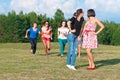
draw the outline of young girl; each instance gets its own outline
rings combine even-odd
[[[45,21],[43,24],[41,31],[42,29],[42,34],[41,32],[42,36],[42,41],[43,43],[46,56],[48,56],[48,51],[50,51],[50,45],[51,35],[52,29],[49,25],[48,21]]]
[[[77,54],[78,40],[78,36],[80,35],[81,28],[84,20],[83,16],[84,14],[82,9],[78,9],[76,12],[76,17],[77,18],[73,17],[69,20],[67,24],[68,24],[68,29],[69,27],[70,32],[67,37],[68,43],[68,48],[67,59],[66,62],[67,60],[67,65],[66,65],[69,69],[76,70],[75,65],[76,58]]]
[[[86,48],[87,56],[88,56],[89,68],[88,66],[87,70],[94,70],[95,69],[95,65],[92,53],[92,49],[97,48],[98,47],[97,34],[98,34],[103,30],[104,26],[96,17],[95,19],[95,11],[93,9],[89,9],[87,12],[88,19],[85,24],[83,31],[83,39],[82,48]],[[99,27],[100,25],[100,29],[97,31],[95,31],[98,24]]]
[[[61,21],[60,28],[58,28],[58,39],[60,46],[60,50],[61,58],[63,56],[66,43],[67,43],[67,35],[69,31],[69,29],[65,26],[67,26],[65,21],[63,21],[62,23]]]

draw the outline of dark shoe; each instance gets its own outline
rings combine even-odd
[[[34,53],[33,53],[34,55],[36,54]]]

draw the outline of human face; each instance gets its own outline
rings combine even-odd
[[[50,24],[47,22],[45,22],[45,26],[48,26]]]
[[[82,12],[81,15],[84,16],[84,12]]]
[[[67,22],[62,22],[62,27],[65,27],[66,23]]]
[[[36,28],[37,27],[37,23],[35,23],[32,25]]]

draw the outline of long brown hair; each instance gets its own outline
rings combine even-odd
[[[78,17],[82,12],[83,14],[83,10],[81,9],[77,9],[76,13],[76,17]]]

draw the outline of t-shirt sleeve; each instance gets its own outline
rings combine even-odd
[[[28,29],[31,33],[32,30],[32,27]]]
[[[69,18],[69,21],[73,22],[75,19],[73,16],[70,20]]]
[[[82,17],[81,20],[84,21],[84,17]]]

